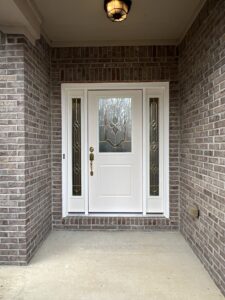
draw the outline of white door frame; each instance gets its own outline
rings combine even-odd
[[[62,213],[63,217],[79,214],[89,215],[88,208],[88,181],[89,177],[88,166],[89,161],[88,158],[89,153],[88,148],[87,109],[87,104],[88,90],[136,90],[143,90],[143,183],[142,187],[143,203],[143,212],[141,215],[151,215],[169,218],[169,82],[149,82],[147,83],[67,83],[61,85],[62,131]],[[163,142],[163,149],[160,160],[163,159],[163,165],[160,167],[163,178],[160,183],[163,192],[160,196],[161,205],[159,209],[156,208],[157,204],[157,197],[148,197],[148,191],[149,173],[146,166],[148,165],[148,109],[148,99],[158,97],[160,101],[162,109],[161,129]],[[82,116],[81,125],[81,134],[82,138],[81,145],[83,149],[82,154],[82,196],[71,196],[68,190],[72,175],[68,175],[71,170],[71,163],[69,163],[71,154],[69,150],[71,145],[70,138],[71,135],[68,129],[71,125],[71,112],[70,103],[72,98],[81,98],[81,112]],[[71,206],[71,197],[74,199],[75,207]],[[113,214],[120,216],[123,214]],[[111,216],[112,214],[106,214]]]

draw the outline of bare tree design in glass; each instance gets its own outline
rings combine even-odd
[[[150,124],[149,139],[150,143],[149,147],[150,151],[150,196],[158,196],[159,194],[159,115],[159,99],[157,98],[150,98],[150,100],[149,105],[150,105],[149,109],[150,121],[149,119]]]
[[[99,99],[99,152],[131,152],[131,131],[132,127],[131,114],[131,98],[109,98],[105,99]]]
[[[80,196],[81,194],[81,99],[74,98],[76,99],[72,99],[72,167],[73,165],[72,172],[72,192],[73,196]]]

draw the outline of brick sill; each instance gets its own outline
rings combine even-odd
[[[145,216],[117,216],[110,216],[76,215],[72,215],[74,216],[69,216],[62,218],[60,223],[53,225],[54,229],[81,230],[147,230],[156,229],[173,230],[177,229],[177,224],[169,219],[162,216],[153,216],[149,215]]]

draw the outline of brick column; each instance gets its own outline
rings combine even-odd
[[[7,264],[26,264],[32,256],[37,247],[44,238],[51,228],[51,178],[50,111],[50,53],[48,45],[41,39],[34,47],[22,36],[0,34],[0,177],[0,263]]]

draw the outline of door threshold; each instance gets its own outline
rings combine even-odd
[[[123,217],[121,218],[128,217],[145,217],[150,218],[148,217],[158,218],[156,217],[161,218],[166,216],[162,213],[145,213],[147,214],[139,213],[91,213],[87,214],[83,213],[70,213],[66,216],[69,217],[75,216],[80,217]]]

